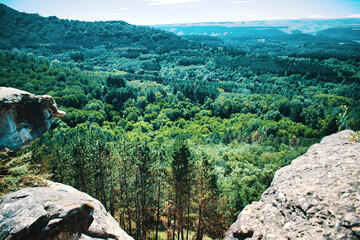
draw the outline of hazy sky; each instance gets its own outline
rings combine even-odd
[[[5,4],[19,11],[31,13],[38,13],[43,16],[55,16],[66,19],[73,19],[89,21],[104,20],[123,20],[132,24],[144,25],[157,24],[198,22],[204,22],[257,20],[280,19],[311,18],[335,18],[360,17],[360,0],[95,0],[0,0],[0,2]]]

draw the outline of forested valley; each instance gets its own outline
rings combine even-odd
[[[13,87],[36,94],[52,95],[60,108],[68,113],[55,122],[51,130],[39,139],[27,150],[11,175],[2,178],[1,194],[15,190],[20,183],[25,184],[44,174],[52,180],[70,185],[100,200],[127,233],[137,239],[221,239],[238,214],[247,204],[257,200],[270,184],[276,171],[304,153],[308,148],[325,136],[347,128],[360,130],[360,82],[359,43],[340,44],[334,40],[323,37],[313,44],[297,38],[281,45],[275,41],[263,48],[263,44],[254,42],[242,45],[236,40],[233,45],[211,37],[179,37],[174,34],[148,27],[136,26],[121,22],[85,22],[64,20],[54,17],[44,18],[38,15],[21,13],[0,4],[0,86]]]

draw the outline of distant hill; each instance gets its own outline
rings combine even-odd
[[[159,28],[161,29],[173,32],[180,36],[189,35],[203,35],[219,37],[225,36],[236,37],[250,37],[254,38],[267,37],[275,37],[284,36],[288,34],[283,31],[281,31],[281,27],[237,27],[215,26],[184,26],[184,27],[165,29],[167,28]]]
[[[220,36],[226,36],[237,37],[241,36],[246,37],[252,36],[261,37],[268,36],[266,37],[281,36],[288,34],[296,33],[300,32],[306,34],[315,35],[327,29],[335,28],[338,29],[357,29],[360,25],[360,18],[348,18],[346,19],[308,19],[286,20],[251,21],[243,22],[213,22],[201,23],[179,24],[155,25],[152,27],[172,32],[178,35],[197,35]],[[358,31],[351,35],[351,38],[347,37],[348,40],[360,39]],[[339,37],[339,34],[330,34],[334,31],[332,31],[322,35],[330,37]]]
[[[56,54],[65,50],[85,48],[93,48],[101,46],[107,49],[114,49],[120,52],[126,50],[128,55],[136,57],[140,54],[152,52],[161,53],[168,52],[175,49],[186,48],[191,48],[189,42],[171,33],[149,27],[132,25],[122,21],[94,22],[88,22],[60,19],[54,16],[45,18],[37,14],[32,14],[22,13],[10,8],[3,4],[0,4],[0,49],[25,48],[39,49],[42,48]],[[97,52],[101,51],[98,48]]]
[[[355,40],[360,41],[360,27],[346,27],[342,28],[331,28],[323,30],[317,33],[317,35],[322,36],[324,36],[334,38],[350,40]]]
[[[81,69],[103,71],[117,71],[129,73],[146,74],[184,79],[209,79],[204,77],[215,62],[219,68],[227,68],[231,66],[251,67],[251,74],[277,73],[301,73],[307,74],[312,71],[306,67],[301,67],[297,64],[294,71],[288,71],[280,65],[272,64],[274,56],[285,56],[316,59],[336,58],[341,60],[360,58],[359,53],[360,44],[351,40],[358,40],[356,26],[360,24],[360,19],[320,20],[311,19],[267,21],[178,24],[159,26],[160,30],[152,27],[131,25],[123,21],[89,22],[61,19],[54,16],[48,17],[43,17],[37,14],[22,13],[0,3],[0,50],[16,50],[61,61],[77,63]],[[347,28],[340,34],[339,30],[332,30],[327,27]],[[262,62],[266,58],[269,64],[257,64],[257,60]],[[332,37],[347,36],[343,40]],[[227,63],[224,59],[218,60],[223,57],[231,61]],[[250,55],[255,53],[261,53],[265,55]],[[227,76],[218,79],[228,80]],[[318,33],[318,35],[308,34],[310,32]],[[234,56],[240,57],[235,62]],[[351,35],[344,31],[351,31]],[[247,74],[248,68],[243,73]],[[283,61],[282,58],[276,60]]]

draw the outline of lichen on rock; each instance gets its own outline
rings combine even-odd
[[[349,140],[353,133],[350,129],[324,138],[320,143],[310,147],[306,154],[294,160],[292,164],[277,171],[271,185],[263,194],[259,202],[255,202],[245,207],[239,215],[237,220],[228,231],[225,239],[272,239],[276,240],[287,239],[360,239],[360,143]]]

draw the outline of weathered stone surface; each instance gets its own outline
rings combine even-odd
[[[108,213],[100,202],[92,197],[69,186],[48,181],[48,187],[27,188],[7,195],[3,197],[0,203],[0,239],[104,239],[121,239],[128,240],[132,239],[119,226],[115,219]]]
[[[360,143],[348,141],[352,133],[348,130],[324,138],[320,143],[311,147],[306,154],[294,160],[292,164],[277,171],[271,185],[263,194],[260,201],[247,206],[239,215],[237,220],[228,231],[225,239],[305,239],[360,239]]]
[[[81,199],[77,199],[73,196],[64,192],[49,188],[40,187],[36,188],[27,188],[11,194],[4,196],[0,204],[0,239],[52,239],[61,236],[67,239],[76,239],[80,237],[81,233],[87,230],[93,220],[92,213],[94,209],[90,202]]]
[[[111,238],[112,239],[134,239],[127,235],[119,226],[116,220],[108,213],[103,205],[97,200],[84,193],[79,191],[72,187],[62,184],[48,181],[48,185],[50,188],[57,189],[61,191],[65,191],[70,194],[74,194],[77,198],[85,200],[91,203],[94,208],[94,212],[93,216],[94,220],[87,231],[86,230],[80,239],[87,239],[86,237],[105,239]]]
[[[37,96],[27,92],[12,88],[4,87],[0,87],[0,149],[7,148],[13,151],[17,151],[25,145],[33,141],[49,130],[55,118],[65,115],[65,112],[57,109],[56,104],[52,97],[47,95]]]

